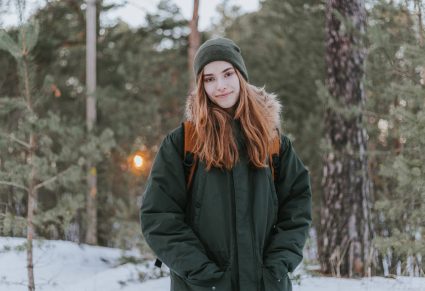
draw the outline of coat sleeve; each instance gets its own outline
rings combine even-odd
[[[140,211],[140,216],[142,232],[147,243],[157,256],[163,262],[174,272],[179,276],[194,284],[212,281],[221,277],[224,272],[212,261],[208,257],[202,244],[190,227],[185,222],[185,212],[187,200],[184,171],[181,154],[183,150],[181,145],[176,139],[177,134],[170,133],[163,141],[156,156],[149,176]]]
[[[278,214],[275,230],[272,236],[264,256],[264,265],[278,278],[283,278],[288,271],[292,272],[302,260],[303,256],[303,249],[311,222],[311,190],[309,173],[295,152],[290,141],[287,137],[282,135],[281,144],[279,174],[276,184],[278,200],[279,201]]]

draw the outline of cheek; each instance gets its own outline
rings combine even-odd
[[[213,95],[214,91],[214,86],[211,84],[207,84],[209,83],[205,84],[204,83],[204,87],[205,91],[210,99],[214,94]]]
[[[234,88],[236,93],[238,94],[236,95],[239,95],[240,89],[240,83],[238,79],[236,77],[236,80],[232,83],[232,87]]]

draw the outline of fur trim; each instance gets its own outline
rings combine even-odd
[[[281,133],[281,118],[282,106],[279,101],[276,94],[272,93],[267,93],[264,86],[260,88],[251,84],[247,85],[257,94],[253,95],[256,97],[260,104],[261,104],[266,108],[265,112],[267,112],[267,119],[269,127],[273,132],[277,128]],[[185,119],[188,121],[193,121],[195,113],[193,111],[193,106],[192,106],[196,94],[193,93],[188,96],[186,100],[185,113]]]

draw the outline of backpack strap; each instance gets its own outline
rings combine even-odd
[[[278,180],[279,168],[279,164],[280,144],[280,135],[278,129],[276,135],[272,141],[271,145],[269,147],[269,163],[272,173],[273,180],[276,182]]]
[[[196,155],[194,155],[195,139],[196,132],[195,127],[193,123],[189,121],[183,122],[184,140],[184,152],[183,163],[185,171],[186,182],[187,190],[190,189],[198,159]]]

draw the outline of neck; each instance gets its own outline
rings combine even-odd
[[[234,116],[235,111],[236,107],[237,106],[233,106],[233,107],[223,109],[232,116]]]

